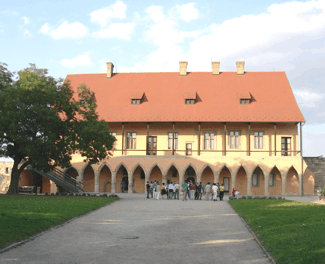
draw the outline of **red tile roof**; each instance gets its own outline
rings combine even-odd
[[[247,72],[243,75],[239,75],[235,72],[223,72],[218,75],[214,75],[210,72],[191,72],[184,76],[180,76],[179,72],[167,72],[165,73],[118,73],[107,79],[107,74],[81,74],[67,75],[66,80],[70,80],[72,87],[76,91],[78,86],[83,83],[95,93],[99,117],[109,122],[129,122],[180,121],[189,122],[193,121],[236,122],[301,122],[305,120],[296,102],[288,80],[284,72]],[[147,98],[139,105],[131,105],[131,96],[135,94],[143,94],[144,92]],[[251,97],[251,103],[247,105],[240,105],[237,94],[250,93]],[[196,93],[197,99],[195,105],[185,105],[184,93],[192,94]]]

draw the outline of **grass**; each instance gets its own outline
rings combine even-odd
[[[65,222],[70,219],[84,214],[90,211],[97,209],[114,201],[118,200],[118,198],[101,197],[65,196],[27,196],[23,195],[15,196],[0,195],[0,249],[5,247],[15,242],[26,239],[33,235],[38,233],[51,227]]]
[[[263,245],[275,260],[277,264],[286,263],[304,264],[319,263],[325,263],[325,206],[304,202],[300,202],[281,200],[264,200],[260,199],[248,200],[231,200],[230,203],[238,214],[243,217],[251,228],[259,238]]]

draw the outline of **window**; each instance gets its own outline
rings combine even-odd
[[[273,173],[272,172],[269,176],[269,186],[275,186],[275,174]]]
[[[256,173],[255,172],[252,176],[252,186],[256,187],[257,186],[259,185],[259,177],[257,176],[260,176]]]
[[[204,149],[207,150],[214,150],[215,148],[215,133],[206,132],[204,135]]]
[[[248,99],[240,99],[240,104],[249,104],[250,102],[250,100]]]
[[[186,156],[191,156],[192,154],[192,143],[186,143]]]
[[[128,132],[127,135],[127,143],[126,141],[127,145],[126,148],[129,149],[136,149],[136,133],[134,132]]]
[[[10,172],[10,168],[8,167],[7,166],[5,170],[6,174],[9,174]]]
[[[141,170],[140,173],[140,179],[145,179],[145,174],[143,170]]]
[[[171,133],[170,131],[168,134],[168,149],[172,149],[173,135],[172,131]],[[178,132],[174,132],[174,149],[178,149]]]
[[[263,149],[263,138],[264,132],[254,132],[254,148],[257,149]]]
[[[291,138],[289,137],[282,137],[281,140],[281,152],[282,150],[281,155],[284,156],[291,156],[291,151],[290,153],[291,147]]]
[[[178,171],[175,169],[173,169],[172,172],[172,176],[173,178],[177,178],[178,174]]]
[[[229,131],[229,144],[231,149],[238,149],[239,147],[239,141],[240,131]]]
[[[139,99],[132,99],[131,102],[131,104],[135,105],[139,105],[141,102],[141,100]]]
[[[185,104],[189,105],[190,104],[195,104],[195,100],[193,99],[185,99]]]

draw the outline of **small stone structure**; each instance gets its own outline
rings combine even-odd
[[[1,161],[0,164],[0,192],[7,192],[10,184],[11,175],[11,171],[13,166],[13,162],[8,161]]]

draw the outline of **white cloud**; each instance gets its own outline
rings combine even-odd
[[[79,67],[89,67],[94,65],[90,60],[89,55],[87,54],[82,54],[84,55],[79,55],[74,58],[70,59],[72,60],[66,59],[61,60],[60,64],[64,67],[70,68]]]
[[[29,18],[27,17],[22,17],[21,19],[23,20],[25,25],[29,24],[30,22]]]
[[[91,22],[97,23],[104,27],[107,25],[108,21],[112,18],[116,18],[123,19],[126,17],[125,13],[127,6],[121,1],[117,1],[116,3],[105,8],[94,11],[90,14],[91,20]]]
[[[199,17],[199,13],[198,9],[195,8],[195,3],[191,3],[187,4],[179,5],[178,4],[170,10],[170,15],[175,18],[180,18],[185,21],[188,22],[192,20],[196,19]]]
[[[76,39],[84,37],[88,34],[88,28],[86,27],[82,24],[78,22],[73,22],[75,23],[68,24],[68,22],[64,21],[61,25],[56,28],[50,27],[48,23],[44,24],[41,29],[40,32],[46,35],[48,35],[57,40],[60,39]]]
[[[111,23],[108,28],[106,28],[102,29],[97,32],[93,33],[94,36],[101,39],[109,39],[116,38],[125,40],[129,40],[132,33],[133,33],[135,25],[134,23]]]
[[[164,7],[160,6],[151,6],[146,9],[146,12],[151,20],[152,20],[156,23],[163,21],[165,17],[163,13],[163,11]]]
[[[322,102],[324,97],[324,94],[313,92],[306,90],[294,90],[294,94],[296,98],[298,105],[299,105],[306,108],[315,108],[318,104]]]
[[[23,32],[25,38],[26,37],[32,37],[32,35],[30,31],[26,29],[25,28]]]

